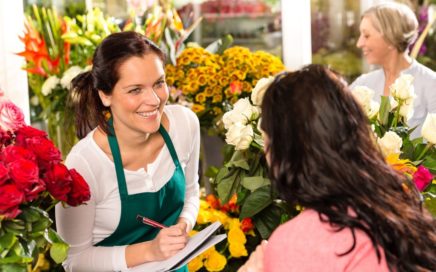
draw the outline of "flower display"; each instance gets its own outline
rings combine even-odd
[[[222,117],[223,113],[227,111],[241,98],[250,96],[253,88],[261,78],[268,77],[284,70],[285,68],[282,62],[276,57],[266,52],[262,51],[251,52],[248,48],[237,46],[225,49],[222,54],[212,53],[205,49],[200,47],[192,47],[184,49],[176,61],[176,65],[167,65],[166,70],[167,80],[168,84],[180,89],[184,99],[189,102],[192,109],[199,116],[201,127],[211,128]]]
[[[61,153],[47,137],[46,133],[26,125],[21,110],[4,97],[0,97],[0,253],[2,257],[0,264],[0,271],[37,271],[54,269],[64,261],[67,255],[68,246],[56,232],[51,228],[52,222],[47,212],[60,202],[73,206],[77,206],[90,199],[90,190],[84,179],[74,169],[68,170],[62,162]]]
[[[359,86],[352,90],[353,95],[367,114],[370,123],[374,131],[377,143],[387,162],[397,170],[406,175],[409,179],[423,195],[426,207],[436,216],[436,136],[436,115],[433,113],[428,114],[423,124],[421,132],[422,137],[415,139],[411,139],[411,133],[417,128],[409,128],[407,122],[413,114],[413,103],[416,96],[412,83],[414,79],[411,75],[403,74],[390,86],[390,92],[392,96],[388,97],[382,96],[380,105],[376,111],[369,106],[376,103],[372,100],[374,92],[366,87]]]
[[[246,261],[250,253],[254,250],[256,245],[260,243],[259,236],[255,233],[251,218],[245,218],[241,220],[239,217],[240,207],[237,203],[237,196],[233,195],[231,199],[225,204],[221,204],[220,200],[215,196],[210,194],[200,200],[200,209],[195,228],[189,235],[192,235],[203,229],[212,223],[218,221],[222,222],[223,230],[227,235],[227,239],[211,248],[195,258],[187,265],[190,272],[199,271],[236,271],[238,267]]]
[[[263,95],[268,87],[273,82],[274,78],[269,76],[259,79],[250,96],[241,98],[233,105],[233,109],[225,113],[221,119],[226,131],[225,138],[228,145],[228,153],[224,156],[228,158],[220,169],[216,169],[216,177],[211,181],[220,200],[225,203],[235,196],[237,200],[236,204],[240,207],[239,218],[241,222],[240,229],[244,230],[247,223],[259,237],[258,242],[262,239],[268,239],[272,232],[276,227],[299,213],[297,209],[290,209],[283,201],[278,199],[277,194],[268,177],[267,164],[264,155],[264,145],[259,127],[261,110],[260,106]],[[240,244],[234,244],[231,248],[235,255],[239,254],[243,257],[245,253],[241,247],[243,240],[235,239]],[[236,231],[235,237],[239,236]]]

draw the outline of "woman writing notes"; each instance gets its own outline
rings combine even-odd
[[[164,56],[160,49],[142,35],[132,32],[122,32],[108,36],[98,47],[94,55],[92,70],[76,77],[72,83],[73,98],[76,102],[76,128],[80,139],[67,157],[66,164],[77,169],[87,181],[91,189],[91,199],[86,206],[74,207],[56,207],[56,220],[59,233],[71,246],[67,260],[63,265],[69,271],[119,271],[147,262],[164,260],[181,250],[187,242],[187,233],[194,225],[199,207],[198,165],[199,153],[199,123],[195,114],[184,107],[167,105],[168,93],[164,72]],[[167,227],[162,229],[143,224],[136,219],[139,214]]]
[[[430,213],[422,207],[419,194],[412,184],[408,183],[404,175],[397,172],[386,163],[373,138],[366,115],[347,89],[331,70],[312,64],[298,71],[278,76],[266,91],[263,99],[261,128],[264,136],[265,150],[271,181],[282,199],[286,200],[289,205],[300,205],[305,208],[299,215],[277,228],[270,237],[269,242],[258,247],[239,272],[346,271],[436,271],[436,222]]]
[[[364,56],[368,63],[380,66],[380,68],[367,74],[362,75],[354,81],[350,87],[352,89],[357,86],[366,86],[375,91],[375,98],[379,98],[383,95],[386,96],[390,95],[389,88],[401,74],[408,74],[412,75],[414,79],[413,83],[416,96],[413,103],[414,112],[408,123],[409,127],[422,126],[427,113],[432,112],[436,112],[436,72],[435,72],[412,59],[408,54],[408,48],[415,41],[418,31],[418,22],[415,15],[411,9],[403,4],[392,2],[387,2],[372,7],[363,13],[362,19],[360,25],[360,35],[357,43],[357,47],[361,48]],[[418,137],[422,128],[418,127],[412,134],[412,137]]]

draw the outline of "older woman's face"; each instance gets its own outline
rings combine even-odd
[[[382,34],[375,28],[373,23],[370,17],[366,16],[361,20],[360,27],[360,34],[359,38],[357,42],[357,47],[361,49],[365,58],[369,64],[376,64],[380,65],[384,63],[388,58],[394,47],[389,44],[384,38]]]

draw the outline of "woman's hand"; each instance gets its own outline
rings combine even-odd
[[[155,260],[161,260],[166,259],[172,256],[185,247],[188,240],[188,236],[186,232],[186,225],[182,226],[178,223],[179,224],[166,228],[162,229],[158,234],[155,239],[151,241],[152,254]]]
[[[261,242],[261,243],[256,249],[250,256],[248,260],[238,271],[239,272],[260,272],[264,271],[263,267],[264,251],[267,245],[267,241],[265,240]]]

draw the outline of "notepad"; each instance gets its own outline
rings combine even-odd
[[[185,265],[190,261],[205,251],[209,248],[218,243],[226,238],[226,234],[215,235],[215,233],[219,228],[222,224],[218,221],[212,224],[196,234],[194,236],[190,237],[186,245],[183,249],[173,256],[163,261],[145,263],[129,269],[124,271],[135,272],[164,272],[177,270]]]

